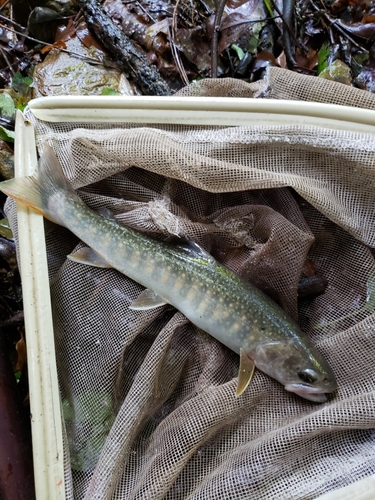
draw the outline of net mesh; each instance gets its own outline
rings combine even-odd
[[[47,140],[52,145],[70,181],[91,209],[110,208],[120,223],[162,240],[171,234],[184,235],[200,244],[220,261],[271,295],[299,322],[332,366],[340,387],[327,404],[314,404],[285,391],[280,384],[258,371],[242,397],[235,397],[238,356],[197,328],[172,307],[136,312],[127,307],[141,293],[142,287],[116,271],[83,266],[66,259],[66,255],[82,245],[70,232],[46,221],[46,237],[55,330],[56,353],[63,410],[67,498],[92,499],[311,499],[375,472],[375,381],[372,373],[375,356],[375,264],[373,259],[375,210],[374,172],[375,136],[302,125],[235,127],[214,127],[75,124],[39,122],[28,113],[35,126],[39,150]],[[353,88],[272,68],[264,81],[251,84],[230,80],[200,81],[182,90],[180,95],[204,95],[313,100],[375,109],[375,96]],[[298,298],[300,275],[307,258],[328,283],[325,293],[314,298]],[[17,237],[14,203],[8,201],[7,212]]]

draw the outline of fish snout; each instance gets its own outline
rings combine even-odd
[[[332,381],[324,380],[321,386],[315,387],[310,386],[305,384],[295,383],[286,384],[285,389],[290,392],[292,392],[308,400],[319,403],[326,402],[327,398],[326,393],[330,393],[337,389],[337,384],[335,380]]]

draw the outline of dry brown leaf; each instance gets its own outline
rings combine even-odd
[[[56,42],[52,45],[48,45],[42,48],[40,52],[43,54],[50,52],[52,49],[57,48],[61,48],[66,49],[66,45],[64,41],[60,40],[57,42]]]
[[[76,33],[76,29],[73,21],[71,17],[66,26],[62,25],[57,28],[55,36],[55,42],[62,41],[66,42],[70,39],[74,37]]]

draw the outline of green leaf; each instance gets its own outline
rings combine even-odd
[[[5,93],[1,94],[0,95],[0,107],[1,115],[5,117],[11,117],[14,115],[15,111],[15,106],[13,100],[9,94]]]
[[[105,88],[102,89],[101,95],[121,95],[121,93],[113,89],[105,87]]]
[[[12,240],[14,239],[13,234],[10,228],[8,219],[6,218],[0,220],[0,235],[8,239],[8,240]]]
[[[19,94],[25,95],[28,93],[29,89],[33,82],[33,79],[30,77],[23,77],[21,73],[17,72],[13,77],[12,82],[12,87],[15,91],[21,93]]]
[[[274,15],[272,4],[273,3],[269,0],[264,0],[264,4],[267,10],[271,17],[275,16]]]
[[[252,28],[252,35],[249,39],[247,46],[247,51],[251,54],[256,54],[259,43],[259,36],[262,29],[265,26],[266,22],[262,21],[264,22],[260,22],[254,23],[254,24]]]
[[[4,128],[5,127],[0,126],[0,139],[7,142],[14,142],[15,135],[14,132]]]
[[[319,51],[318,50],[318,55],[317,74],[319,75],[328,65],[328,59],[330,52],[330,46],[326,41],[321,47]]]
[[[369,59],[369,53],[361,52],[354,55],[353,58],[358,64],[362,65],[366,63]]]
[[[231,47],[236,53],[238,58],[240,61],[245,57],[245,53],[244,52],[238,45],[232,44]]]

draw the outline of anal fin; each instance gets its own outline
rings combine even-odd
[[[157,308],[168,303],[160,296],[153,291],[149,289],[145,289],[129,307],[129,309],[134,310],[147,310]]]
[[[245,390],[249,384],[253,376],[255,368],[255,364],[248,356],[245,351],[241,347],[240,352],[240,364],[238,378],[238,382],[236,392],[237,397],[241,395]]]
[[[95,267],[104,268],[111,268],[113,267],[109,264],[90,247],[83,247],[77,251],[73,254],[70,254],[66,257],[70,260],[79,263]]]

